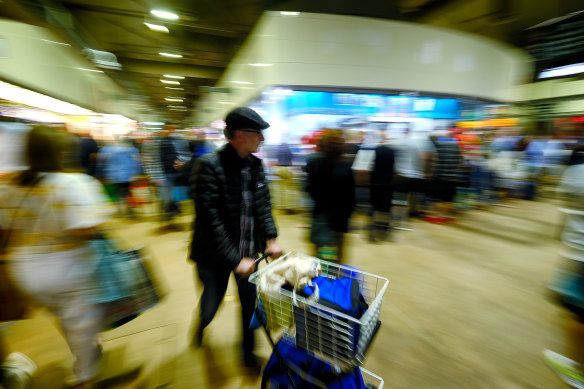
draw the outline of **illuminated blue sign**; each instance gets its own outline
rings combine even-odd
[[[397,96],[366,94],[321,92],[296,91],[293,95],[287,96],[284,102],[289,115],[309,114],[375,116],[380,115],[445,119],[457,119],[460,115],[460,102],[455,99],[443,99],[423,97]]]

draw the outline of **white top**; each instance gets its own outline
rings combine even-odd
[[[15,185],[11,182],[0,182],[0,226],[4,229],[11,229],[10,246],[18,248],[46,248],[49,252],[53,248],[60,251],[69,246],[81,243],[67,230],[95,227],[106,221],[111,214],[112,210],[103,191],[102,185],[92,177],[84,174],[72,173],[46,173],[41,181],[32,188]]]
[[[407,137],[391,143],[390,146],[395,150],[395,169],[396,173],[402,176],[410,178],[424,178],[424,173],[422,165],[422,153],[431,153],[436,151],[430,140],[421,138]]]

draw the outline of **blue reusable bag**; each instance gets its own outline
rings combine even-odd
[[[309,351],[320,351],[335,359],[338,358],[352,361],[356,354],[361,330],[359,322],[340,316],[343,314],[359,319],[368,307],[361,293],[358,280],[354,278],[344,277],[333,279],[320,276],[313,280],[313,286],[306,286],[300,295],[311,296],[314,292],[314,285],[318,285],[318,304],[332,309],[332,312],[313,305],[293,307],[296,326],[296,346]]]
[[[89,303],[96,304],[107,303],[122,299],[130,296],[132,291],[133,283],[124,269],[125,255],[123,252],[115,250],[114,245],[111,241],[104,239],[95,239],[90,241],[90,246],[97,258],[97,264],[93,278],[94,286],[88,293],[87,296]]]
[[[367,308],[367,306],[360,292],[360,286],[357,280],[353,278],[343,277],[335,279],[331,279],[321,276],[313,279],[313,284],[317,284],[319,292],[319,303],[337,310],[352,317],[359,318]],[[312,295],[314,288],[310,286],[306,286],[303,291],[308,296]]]
[[[103,324],[106,329],[118,327],[137,317],[142,313],[159,303],[165,293],[161,283],[157,280],[149,262],[140,249],[119,250],[113,242],[106,238],[93,240],[90,244],[97,256],[97,264],[93,278],[93,287],[88,288],[86,296],[89,304],[100,304],[105,307],[104,311]]]
[[[269,380],[271,387],[286,388],[292,388],[287,372],[287,368],[282,364],[278,355],[288,363],[302,370],[313,378],[325,383],[328,389],[366,389],[360,369],[356,368],[348,372],[338,374],[334,367],[303,350],[295,347],[288,339],[284,338],[277,343],[263,372],[264,380]],[[300,375],[291,370],[290,375],[297,388],[313,389],[320,387],[306,381]]]

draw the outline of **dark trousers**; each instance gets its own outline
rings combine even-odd
[[[382,240],[386,238],[391,226],[391,210],[393,195],[393,189],[391,185],[376,185],[372,184],[370,188],[370,200],[371,204],[370,215],[371,221],[369,234],[369,238],[371,241]]]
[[[203,291],[200,303],[200,324],[201,328],[207,327],[213,319],[224,297],[228,284],[231,270],[207,264],[197,263],[197,268],[198,276],[203,285]],[[254,350],[255,342],[254,331],[249,329],[250,323],[255,309],[256,293],[255,285],[251,284],[247,278],[243,278],[234,273],[236,279],[241,306],[242,326],[243,339],[242,344],[244,358],[251,356]]]

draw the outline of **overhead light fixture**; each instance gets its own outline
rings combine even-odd
[[[300,12],[294,11],[280,11],[280,14],[284,16],[299,16],[300,14]]]
[[[164,122],[142,122],[143,125],[148,126],[162,126],[166,123]]]
[[[249,63],[249,66],[260,67],[267,67],[272,66],[272,64],[262,63]]]
[[[538,75],[538,79],[557,77],[563,76],[576,75],[574,74],[584,73],[584,63],[577,63],[573,64],[544,70]]]
[[[159,52],[159,55],[167,57],[176,58],[181,58],[184,57],[180,54],[169,53],[163,52]]]
[[[160,79],[161,82],[166,84],[179,85],[180,85],[180,82],[178,81],[162,79]]]
[[[169,33],[169,31],[167,27],[162,25],[160,25],[144,22],[144,23],[150,30],[155,31],[167,33]]]
[[[186,106],[174,105],[169,105],[168,108],[184,109],[188,108]]]
[[[171,12],[159,10],[151,10],[151,14],[159,18],[169,20],[178,20],[180,16],[176,14]]]
[[[232,83],[237,84],[251,85],[254,83],[247,81],[232,81]]]
[[[46,39],[42,39],[41,37],[41,40],[49,43],[61,45],[66,46],[71,46],[70,44],[62,42],[54,41]]]
[[[79,67],[78,67],[75,69],[86,71],[92,72],[103,73],[103,71],[99,70],[83,68]]]
[[[50,97],[42,94],[0,81],[0,99],[6,100],[62,114],[77,115],[96,115],[96,113],[73,104]]]
[[[163,77],[171,78],[176,79],[183,79],[186,77],[182,76],[172,75],[164,74]]]
[[[181,102],[184,100],[181,98],[176,98],[169,97],[165,98],[166,101],[173,102]]]
[[[184,88],[176,87],[165,87],[166,89],[177,90],[184,90]]]

